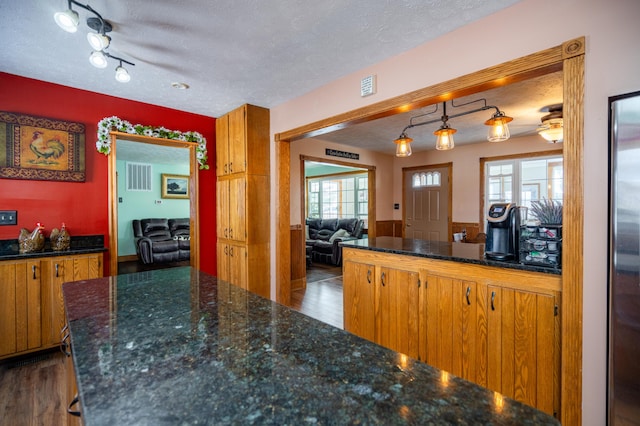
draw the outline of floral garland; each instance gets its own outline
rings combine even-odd
[[[96,148],[98,152],[108,155],[111,150],[111,143],[110,132],[114,129],[121,132],[151,137],[185,141],[197,143],[196,152],[196,157],[200,170],[209,169],[206,145],[206,140],[199,132],[183,132],[171,130],[161,127],[146,126],[138,124],[132,124],[115,116],[103,118],[98,124]]]

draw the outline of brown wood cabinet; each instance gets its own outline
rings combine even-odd
[[[40,284],[41,272],[39,260],[35,259],[28,260],[4,261],[0,262],[0,336],[0,358],[20,353],[36,350],[42,347],[42,323],[41,288]]]
[[[251,105],[244,105],[216,120],[216,169],[217,181],[216,185],[217,203],[216,213],[217,223],[217,274],[219,278],[266,297],[270,297],[269,222],[269,110]]]
[[[62,337],[60,333],[66,322],[62,286],[66,282],[103,277],[103,253],[98,253],[63,256],[42,258],[40,262],[42,273],[42,289],[43,295],[42,302],[42,330],[43,346],[50,347],[58,345]]]
[[[8,357],[43,349],[54,347],[60,344],[62,337],[60,333],[65,323],[65,315],[61,287],[64,282],[101,277],[103,269],[103,254],[99,253],[34,258],[12,261],[0,261],[0,336],[0,358]]]
[[[560,412],[560,318],[558,310],[560,303],[560,276],[379,252],[343,247],[344,329],[389,348],[424,361],[429,364],[555,415]]]

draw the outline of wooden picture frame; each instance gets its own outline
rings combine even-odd
[[[189,175],[161,174],[161,197],[169,199],[190,199],[189,188]]]
[[[34,180],[41,180],[81,182],[86,181],[85,162],[85,124],[9,112],[0,111],[0,178]]]

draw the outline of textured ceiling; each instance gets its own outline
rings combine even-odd
[[[496,106],[513,120],[509,125],[510,133],[512,138],[535,135],[537,127],[541,124],[541,117],[549,113],[545,107],[562,103],[563,84],[562,71],[512,84],[454,100],[457,105],[484,98],[488,105]],[[395,151],[394,141],[413,117],[433,111],[435,106],[428,106],[421,109],[387,117],[349,127],[306,140],[327,141],[393,155]],[[448,125],[458,130],[454,136],[455,146],[486,141],[488,127],[484,125],[484,121],[490,118],[496,110],[488,110],[450,119]],[[435,137],[432,133],[439,128],[440,123],[434,123],[408,129],[407,133],[413,140],[412,151],[417,152],[435,149]],[[451,115],[475,109],[484,105],[480,102],[453,109],[447,101],[447,114]],[[438,111],[416,119],[414,123],[426,122],[440,119],[443,110],[440,103]]]
[[[67,0],[0,0],[0,71],[96,92],[215,117],[219,116],[247,102],[271,108],[319,87],[338,78],[405,51],[517,2],[513,0],[259,0],[179,0],[93,1],[89,4],[113,25],[109,53],[135,63],[129,70],[132,80],[125,84],[114,81],[114,70],[118,63],[112,60],[106,69],[93,68],[87,60],[91,50],[86,39],[86,18],[93,15],[74,5],[80,16],[79,31],[73,35],[58,28],[53,19],[54,11],[67,9]],[[171,88],[171,82],[185,82],[191,87],[187,91]]]

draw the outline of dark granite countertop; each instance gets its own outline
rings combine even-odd
[[[15,260],[42,257],[46,257],[103,252],[107,250],[104,246],[104,235],[90,235],[86,236],[71,236],[69,250],[55,251],[51,249],[51,245],[48,237],[45,241],[45,245],[42,251],[27,253],[20,253],[19,248],[18,239],[0,240],[0,261],[5,260]]]
[[[517,261],[500,261],[485,259],[484,254],[484,244],[424,240],[393,237],[377,237],[373,238],[345,241],[342,246],[387,253],[445,260],[489,266],[560,275],[561,269],[521,264]]]
[[[267,424],[288,425],[311,424],[459,424],[528,425],[559,424],[555,419],[533,408],[382,347],[188,267],[181,267],[63,284],[77,380],[85,425],[184,425]]]

